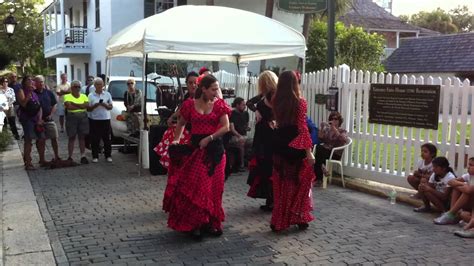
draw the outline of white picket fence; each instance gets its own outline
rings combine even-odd
[[[328,113],[323,105],[315,104],[315,94],[326,94],[329,87],[334,86],[339,87],[339,109],[345,120],[343,125],[354,142],[344,157],[344,171],[348,176],[357,177],[389,184],[408,187],[405,177],[412,170],[413,166],[420,157],[420,146],[424,143],[429,142],[435,144],[438,149],[438,155],[447,156],[457,175],[463,174],[465,170],[467,159],[474,156],[474,147],[469,140],[474,140],[474,131],[472,127],[474,120],[473,100],[474,86],[470,86],[469,79],[462,82],[456,77],[443,79],[430,77],[426,79],[419,77],[393,74],[375,73],[351,70],[346,65],[321,71],[303,74],[302,91],[308,103],[308,116],[318,125],[327,119]],[[440,113],[438,130],[432,130],[375,124],[368,123],[368,105],[370,83],[401,84],[416,84],[441,85]],[[257,78],[251,77],[250,90],[248,86],[248,77],[235,75],[224,72],[219,72],[215,75],[220,81],[222,87],[235,87],[237,82],[236,95],[245,99],[253,97],[256,93]]]

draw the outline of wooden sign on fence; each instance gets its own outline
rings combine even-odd
[[[434,129],[438,129],[439,113],[440,89],[440,85],[416,85],[394,84],[371,84],[369,95],[369,123],[384,124],[401,126],[419,128]]]

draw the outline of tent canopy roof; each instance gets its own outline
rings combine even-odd
[[[108,57],[143,57],[145,53],[151,58],[178,60],[223,61],[233,62],[258,60],[292,56],[304,58],[306,49],[305,40],[302,34],[290,27],[277,21],[258,14],[238,9],[216,6],[198,6],[187,5],[176,7],[137,22],[120,31],[109,39],[106,49]]]

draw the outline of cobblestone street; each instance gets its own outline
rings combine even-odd
[[[98,263],[109,264],[113,263],[130,264],[145,263],[166,265],[171,264],[313,264],[444,264],[471,264],[474,260],[474,241],[459,238],[453,235],[458,226],[437,226],[432,223],[433,214],[422,215],[413,213],[410,206],[400,204],[390,205],[387,200],[358,192],[334,186],[324,189],[313,189],[316,219],[306,231],[292,230],[278,234],[272,233],[269,227],[270,214],[261,212],[258,207],[263,202],[246,197],[246,174],[231,176],[225,185],[224,206],[227,220],[224,224],[224,235],[219,238],[207,238],[202,242],[196,243],[184,234],[175,232],[166,227],[167,215],[160,209],[167,176],[137,176],[136,157],[132,154],[123,154],[113,151],[114,163],[107,163],[103,157],[98,163],[62,169],[29,171],[29,174],[48,233],[57,263],[61,265]],[[66,151],[62,149],[62,158]]]

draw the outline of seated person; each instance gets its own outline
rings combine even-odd
[[[413,188],[417,190],[422,180],[424,179],[428,180],[432,173],[432,160],[436,157],[437,151],[436,146],[430,143],[426,143],[421,146],[421,158],[416,164],[414,172],[410,175],[407,176],[407,181]],[[411,196],[419,199],[419,193]]]
[[[231,137],[229,141],[229,146],[238,148],[239,152],[239,159],[240,166],[238,171],[245,171],[244,167],[246,150],[248,150],[251,146],[251,138],[247,137],[248,126],[249,122],[249,114],[246,110],[246,104],[244,98],[238,97],[234,99],[232,104],[233,110],[229,119],[230,125],[230,129]]]
[[[127,79],[127,90],[124,94],[124,104],[126,108],[127,115],[126,118],[127,128],[130,133],[135,136],[138,136],[139,128],[139,118],[137,113],[141,112],[141,106],[142,96],[141,91],[135,88],[135,84],[136,84],[134,79]]]
[[[317,183],[320,184],[322,180],[323,174],[328,174],[325,168],[325,164],[327,159],[329,159],[332,149],[338,147],[342,146],[346,144],[348,140],[347,135],[347,131],[341,127],[343,120],[342,115],[338,112],[333,112],[329,115],[328,122],[322,122],[318,134],[318,136],[321,143],[316,146],[315,161],[314,170],[316,175]],[[333,159],[337,160],[341,159],[342,151],[334,152]]]
[[[460,177],[452,180],[447,183],[453,188],[451,199],[451,207],[448,211],[444,213],[439,217],[433,220],[435,224],[441,225],[452,224],[458,223],[461,218],[464,222],[469,223],[469,227],[464,228],[467,230],[470,227],[474,227],[474,221],[470,222],[471,220],[471,211],[473,210],[474,196],[474,157],[469,158],[468,172]]]
[[[414,209],[415,212],[431,212],[431,202],[439,211],[444,212],[449,209],[449,202],[451,194],[452,188],[449,183],[450,181],[455,179],[456,177],[453,170],[449,165],[449,161],[444,157],[435,157],[432,162],[433,168],[433,172],[428,181],[422,180],[419,186],[418,191],[422,200],[424,204],[423,206]]]

